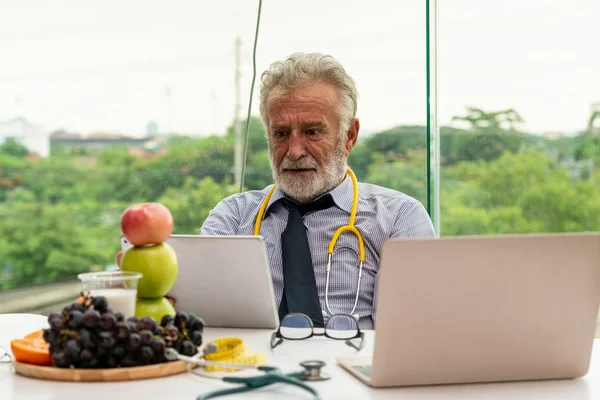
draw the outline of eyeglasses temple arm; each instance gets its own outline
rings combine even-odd
[[[348,346],[349,345],[359,351],[363,349],[364,345],[364,333],[360,332],[360,337],[359,335],[360,340],[360,344],[358,346],[353,343],[352,340],[357,339],[355,338],[346,340],[345,342]]]
[[[271,336],[271,342],[270,340],[271,348],[272,349],[273,349],[282,343],[283,339],[280,337],[278,337],[278,332],[273,332]],[[275,339],[276,339],[278,340],[275,341]],[[274,344],[274,340],[275,342]]]

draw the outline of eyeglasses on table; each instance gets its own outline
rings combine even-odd
[[[0,364],[5,363],[10,364],[11,362],[11,356],[10,354],[4,347],[0,346]]]
[[[329,317],[325,324],[325,328],[315,328],[311,319],[307,315],[299,313],[292,313],[287,315],[283,318],[277,331],[272,333],[271,340],[271,349],[273,349],[283,342],[284,339],[289,340],[303,340],[315,336],[323,336],[337,340],[345,340],[345,343],[359,351],[363,348],[364,342],[364,334],[360,329],[357,321],[352,315],[346,314],[335,314]],[[359,339],[357,345],[355,339]]]

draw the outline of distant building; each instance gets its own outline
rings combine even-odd
[[[153,121],[149,121],[146,128],[146,132],[147,136],[157,136],[159,132],[159,128],[157,122],[152,120]]]
[[[42,157],[46,157],[50,155],[50,144],[49,135],[43,127],[32,123],[22,117],[17,117],[9,120],[0,121],[0,144],[4,143],[7,140],[12,140],[24,146],[31,152],[37,153]]]
[[[79,154],[79,155],[96,153],[110,147],[133,148],[138,148],[143,150],[156,148],[156,139],[151,137],[137,138],[115,134],[102,132],[95,132],[84,136],[80,134],[65,132],[67,131],[55,131],[50,136],[50,146],[52,154]]]
[[[539,135],[551,140],[563,138],[570,138],[578,135],[582,133],[578,131],[544,131],[546,132],[541,132]]]

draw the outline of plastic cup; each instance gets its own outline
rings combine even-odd
[[[120,312],[127,318],[135,315],[135,311],[136,299],[138,282],[142,275],[141,273],[125,271],[107,271],[105,272],[95,272],[78,274],[78,278],[83,282],[83,290],[90,293],[92,297],[103,296],[106,298],[108,305],[114,313]]]

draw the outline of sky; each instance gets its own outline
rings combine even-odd
[[[117,132],[134,136],[144,135],[148,121],[156,121],[161,132],[173,131],[188,134],[222,133],[234,118],[235,92],[234,42],[237,35],[242,39],[241,74],[242,115],[246,116],[252,77],[252,50],[258,1],[246,0],[98,1],[50,0],[0,0],[0,121],[22,116],[50,131],[61,128],[74,132]],[[600,102],[600,62],[598,22],[600,0],[440,0],[438,8],[437,110],[440,125],[450,124],[453,115],[463,115],[468,105],[492,111],[514,107],[525,119],[524,129],[538,133],[553,131],[571,132],[584,129],[593,102]],[[425,2],[411,0],[264,0],[257,49],[257,73],[252,110],[258,115],[259,74],[273,62],[297,51],[329,53],[338,59],[356,81],[359,94],[358,114],[363,132],[373,132],[402,124],[426,124]]]

